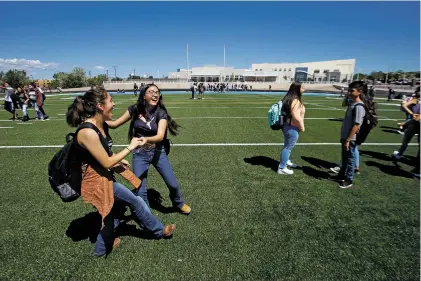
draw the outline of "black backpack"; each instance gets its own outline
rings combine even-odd
[[[70,133],[66,135],[66,143],[54,156],[48,165],[48,170],[49,182],[54,192],[56,192],[64,202],[70,202],[75,200],[80,197],[81,184],[82,180],[82,174],[81,159],[77,156],[80,152],[77,149],[74,143],[76,140],[76,136],[79,130],[83,128],[91,128],[97,131],[96,127],[92,124],[87,122],[79,126],[75,133]]]
[[[356,135],[356,143],[357,145],[361,145],[366,139],[372,129],[377,126],[378,123],[377,114],[373,105],[373,110],[369,110],[365,104],[357,103],[359,104],[356,104],[353,110],[353,116],[355,116],[356,112],[356,107],[359,106],[363,106],[366,112],[363,121],[359,130]]]

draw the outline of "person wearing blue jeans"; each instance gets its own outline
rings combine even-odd
[[[354,172],[355,174],[359,174],[359,166],[360,162],[359,158],[360,158],[358,147],[358,145],[356,145],[355,150],[354,156],[355,155]],[[340,165],[336,167],[330,168],[331,171],[337,174],[338,174],[342,165],[342,159],[340,162]]]
[[[149,150],[145,150],[141,148],[136,150],[133,155],[133,160],[132,164],[134,174],[140,178],[142,182],[140,187],[137,191],[137,195],[139,196],[149,205],[147,197],[147,176],[149,168],[151,164],[155,167],[165,182],[170,192],[169,196],[171,200],[174,207],[178,208],[182,208],[184,204],[180,190],[179,185],[175,176],[163,146],[159,145],[154,149]]]
[[[129,138],[138,137],[141,139],[141,146],[133,152],[133,173],[142,180],[141,187],[137,193],[148,205],[146,185],[148,171],[151,164],[155,167],[165,182],[169,190],[169,195],[173,205],[180,213],[187,215],[191,213],[191,208],[183,202],[182,195],[177,181],[168,158],[165,148],[165,144],[169,144],[167,137],[167,130],[174,136],[178,134],[177,130],[179,126],[171,117],[168,113],[163,103],[163,99],[159,89],[155,84],[147,84],[141,91],[136,104],[130,106],[116,121],[107,121],[108,126],[113,129],[117,128],[130,120],[129,132],[128,134]]]
[[[352,102],[348,107],[342,123],[340,140],[341,144],[341,154],[342,158],[341,162],[342,164],[337,179],[340,183],[339,188],[348,188],[353,185],[353,181],[355,165],[356,147],[357,134],[363,122],[366,113],[364,104],[362,101],[361,95],[367,96],[368,90],[367,85],[361,81],[355,81],[348,86],[349,96],[352,100]]]
[[[294,167],[296,166],[290,161],[290,156],[291,152],[298,140],[299,136],[299,129],[296,127],[288,123],[286,123],[283,128],[284,142],[284,147],[280,155],[280,161],[279,168],[280,170],[284,170],[287,166]]]
[[[294,168],[298,166],[294,164],[290,161],[291,152],[297,142],[299,137],[299,133],[305,131],[304,124],[305,107],[302,101],[302,94],[304,91],[302,84],[298,82],[292,83],[288,92],[285,96],[282,102],[282,108],[281,110],[284,117],[286,119],[283,126],[284,146],[281,152],[280,157],[280,163],[278,169],[278,174],[283,175],[291,175],[295,172],[287,167]]]
[[[164,226],[152,213],[149,207],[143,199],[136,195],[122,184],[115,182],[113,184],[113,189],[115,204],[121,203],[126,206],[130,207],[136,220],[142,227],[150,232],[154,238],[158,239],[163,237],[164,230]],[[119,224],[119,220],[114,217],[114,207],[111,212],[104,220],[104,226],[98,235],[94,248],[94,256],[103,256],[111,251],[114,238],[113,236],[114,230]]]

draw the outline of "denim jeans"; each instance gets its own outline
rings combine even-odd
[[[279,168],[281,169],[285,168],[290,157],[291,152],[298,140],[299,136],[299,129],[296,127],[288,123],[285,123],[283,128],[284,142],[284,147],[280,155],[280,161]]]
[[[44,117],[44,116],[41,111],[39,105],[38,107],[37,103],[35,103],[35,109],[37,117],[37,119],[43,119]]]
[[[137,177],[138,177],[142,180],[141,187],[137,192],[137,196],[139,196],[149,205],[147,198],[147,177],[150,164],[154,166],[165,182],[170,192],[169,196],[171,200],[174,207],[181,208],[184,204],[180,190],[178,182],[175,176],[168,158],[166,154],[165,150],[162,145],[157,145],[156,149],[149,150],[149,151],[140,149],[136,150],[133,154],[133,161],[132,163],[133,171]]]
[[[349,146],[349,150],[347,151],[345,147],[346,140],[341,140],[342,157],[341,164],[342,162],[341,168],[339,174],[339,178],[344,178],[346,181],[351,182],[353,181],[355,165],[355,151],[357,146],[355,142],[356,141],[350,141]]]
[[[355,162],[354,167],[356,167],[354,168],[359,167],[360,162],[359,159],[360,158],[359,155],[360,157],[358,147],[357,145],[355,148]],[[342,161],[341,159],[340,166],[342,166]]]
[[[126,206],[129,206],[136,220],[142,227],[150,232],[156,238],[160,238],[162,237],[164,225],[154,216],[146,203],[142,198],[137,196],[130,190],[120,183],[114,182],[113,187],[115,203],[121,203]],[[107,254],[112,250],[114,229],[118,226],[119,222],[114,216],[114,206],[111,212],[104,220],[104,226],[98,235],[95,245],[94,255],[99,256]]]
[[[418,134],[420,133],[420,122],[413,120],[409,123],[407,130],[406,128],[405,132],[401,146],[399,149],[399,155],[402,156],[405,151],[406,150],[409,143],[412,139],[415,134]],[[418,135],[418,144],[420,140],[420,136]]]
[[[22,103],[20,103],[20,107],[22,108],[23,116],[28,116],[27,110],[28,106],[28,104]]]

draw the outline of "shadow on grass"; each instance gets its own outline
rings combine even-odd
[[[253,156],[255,157],[248,158],[244,158],[244,161],[249,164],[254,165],[263,166],[267,168],[269,168],[276,172],[278,169],[279,163],[280,162],[269,157],[263,156]]]
[[[333,167],[337,167],[338,165],[339,164],[335,163],[324,160],[318,158],[302,156],[302,159],[310,164],[319,168],[324,168],[328,169]]]
[[[82,217],[74,220],[70,224],[65,234],[75,242],[81,241],[87,239],[89,239],[91,243],[94,243],[101,228],[101,215],[97,212],[92,212]]]
[[[327,172],[318,170],[312,167],[306,166],[304,166],[300,169],[302,169],[303,173],[316,179],[321,180],[331,180],[331,175]]]
[[[389,129],[384,129],[381,131],[388,133],[399,134],[398,130],[396,129],[393,130]]]
[[[382,164],[377,162],[371,161],[366,161],[366,165],[369,166],[373,166],[379,168],[382,172],[392,176],[395,176],[409,178],[413,178],[413,175],[409,172],[401,169],[399,166],[395,165],[390,165]]]
[[[399,163],[402,163],[410,166],[414,166],[415,165],[417,160],[416,157],[412,156],[405,156],[403,157],[399,160],[394,159],[391,155],[380,152],[361,150],[359,151],[361,156],[368,156],[379,160],[388,161],[392,162],[395,165],[399,165]]]
[[[165,214],[174,213],[178,212],[178,210],[176,208],[172,207],[166,207],[162,205],[163,198],[162,197],[160,193],[156,190],[152,188],[153,189],[147,189],[147,196],[150,207],[150,208]]]
[[[385,129],[399,130],[398,129],[398,127],[384,126],[380,126],[380,128]]]
[[[343,118],[330,118],[327,120],[331,121],[342,122],[343,120]]]

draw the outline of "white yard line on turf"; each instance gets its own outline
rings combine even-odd
[[[209,147],[222,146],[283,146],[285,143],[195,143],[191,144],[173,144],[173,146],[182,147],[201,147],[205,146]],[[40,145],[38,146],[0,146],[0,149],[17,148],[60,148],[64,145]],[[340,146],[340,143],[297,143],[296,146]],[[400,146],[402,143],[365,143],[361,146]],[[126,144],[122,145],[112,145],[115,147],[125,147],[128,145]],[[417,146],[417,143],[410,143],[407,145],[413,146]]]
[[[0,127],[0,129],[10,129],[15,127]]]
[[[26,123],[15,123],[18,125],[31,125],[34,123],[28,123],[24,122]]]

